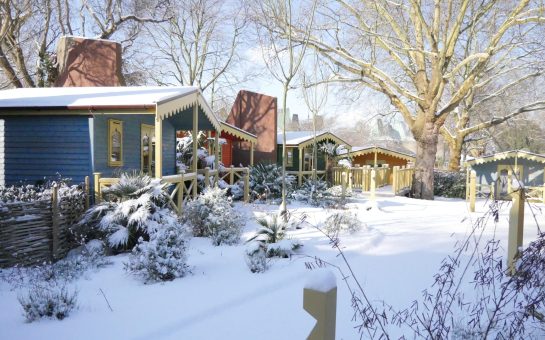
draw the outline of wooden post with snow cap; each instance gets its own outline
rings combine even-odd
[[[375,168],[373,168],[371,169],[370,188],[370,199],[374,201],[376,198],[375,189],[376,191],[376,173],[377,173]]]
[[[85,204],[85,210],[88,210],[90,206],[90,180],[89,176],[85,176],[84,183]]]
[[[470,207],[470,212],[475,212],[476,191],[476,173],[473,169],[470,173],[470,187],[469,191]]]
[[[516,269],[515,263],[517,258],[519,255],[519,249],[522,245],[523,239],[524,211],[524,205],[525,193],[523,188],[521,188],[511,194],[512,200],[512,206],[510,210],[509,217],[508,249],[507,261],[508,267],[508,273],[512,275],[515,273]]]
[[[336,277],[329,269],[319,269],[314,271],[305,285],[303,299],[303,306],[306,311],[315,318],[317,322],[307,339],[310,340],[334,340],[336,331],[336,318],[337,290]]]
[[[101,202],[101,192],[100,183],[101,173],[99,172],[95,172],[94,174],[93,172],[94,178],[94,203],[95,205]]]
[[[60,242],[59,219],[59,205],[58,188],[57,183],[53,185],[51,198],[52,230],[52,246],[51,251],[52,259],[56,259],[58,255],[59,244]]]
[[[392,184],[392,189],[395,196],[397,193],[398,177],[397,179],[398,174],[399,166],[395,166],[393,167]]]
[[[246,168],[245,170],[244,183],[244,202],[247,203],[249,202],[249,178],[250,172],[249,168]]]
[[[345,198],[346,192],[346,179],[347,175],[343,168],[342,170],[341,168],[341,193],[342,193],[341,197],[344,201]]]

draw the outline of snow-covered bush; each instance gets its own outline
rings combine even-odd
[[[264,200],[281,198],[282,193],[282,168],[275,164],[262,164],[260,163],[250,168],[249,189],[252,200]],[[292,191],[295,181],[295,177],[291,175],[286,175],[286,188],[288,195]]]
[[[327,194],[332,196],[335,197],[342,197],[342,186],[338,185],[337,186],[333,186],[327,189]],[[352,192],[351,188],[347,187],[346,187],[345,191],[345,195],[346,197],[350,197],[352,196]]]
[[[71,290],[65,285],[49,285],[35,285],[30,288],[27,293],[19,296],[18,299],[24,311],[24,315],[28,322],[32,322],[45,317],[50,318],[54,318],[61,320],[67,317],[77,306],[77,296],[78,294],[76,290]]]
[[[262,273],[266,271],[269,267],[268,260],[266,254],[266,246],[261,242],[257,241],[253,241],[248,243],[245,251],[245,257],[246,263],[248,267],[252,273]]]
[[[324,231],[329,235],[333,236],[343,231],[347,231],[350,233],[354,233],[362,229],[362,222],[358,218],[357,214],[353,212],[340,212],[334,213],[328,216],[324,222]]]
[[[248,240],[247,242],[251,244],[257,242],[263,245],[266,257],[272,257],[276,256],[281,257],[289,257],[293,252],[295,250],[301,247],[303,245],[298,240],[292,239],[285,239],[287,229],[290,224],[293,224],[288,217],[288,222],[284,222],[282,218],[275,214],[272,214],[261,217],[256,220],[260,226],[255,235]]]
[[[135,173],[123,173],[120,178],[119,182],[104,191],[109,200],[94,206],[88,210],[78,224],[78,228],[86,228],[90,231],[98,231],[104,234],[108,244],[115,249],[131,249],[140,237],[148,239],[151,232],[155,231],[161,225],[177,223],[177,216],[169,207],[170,198],[166,190],[168,184],[162,183],[160,179],[153,179],[146,175]]]
[[[184,276],[189,272],[189,268],[187,264],[187,256],[188,236],[185,226],[178,224],[170,224],[151,233],[149,241],[145,241],[140,237],[139,242],[134,248],[129,258],[129,262],[125,264],[125,270],[142,278],[145,282],[168,281]]]
[[[452,198],[465,198],[466,192],[466,174],[463,172],[458,172],[440,171],[434,170],[434,195]]]
[[[184,220],[192,229],[193,236],[202,237],[210,237],[213,244],[217,246],[222,244],[231,245],[238,243],[242,232],[243,224],[242,218],[239,215],[233,208],[230,200],[226,195],[226,190],[218,188],[208,188],[196,198],[187,204],[184,213]]]
[[[30,202],[42,199],[51,199],[53,185],[58,185],[59,197],[67,197],[77,195],[81,198],[85,196],[81,186],[75,185],[70,185],[71,180],[68,178],[63,178],[58,174],[56,179],[46,181],[41,184],[32,185],[28,184],[14,185],[6,187],[0,186],[0,203]]]

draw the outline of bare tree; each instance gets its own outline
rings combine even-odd
[[[286,138],[287,102],[288,92],[292,87],[292,83],[298,72],[305,55],[308,44],[308,38],[313,25],[317,1],[313,0],[310,9],[303,11],[301,7],[299,12],[299,20],[294,20],[292,4],[291,0],[283,1],[269,0],[265,1],[258,1],[258,10],[253,19],[256,25],[260,44],[263,52],[263,58],[270,74],[283,85],[282,109],[283,119],[282,129],[283,135],[282,158],[282,202],[280,208],[280,215],[287,219],[286,188],[286,179],[287,157]],[[298,32],[299,42],[292,39],[294,29]],[[287,37],[283,46],[281,38]],[[302,20],[304,16],[307,20]]]
[[[449,171],[459,171],[462,152],[464,144],[468,137],[479,132],[510,120],[525,112],[545,110],[545,92],[538,82],[544,78],[545,64],[543,57],[545,50],[542,43],[543,37],[536,35],[544,29],[537,30],[532,28],[528,31],[520,30],[512,38],[511,44],[530,46],[525,48],[524,54],[519,51],[504,54],[502,63],[494,63],[483,72],[476,77],[476,83],[440,130],[449,148]],[[474,53],[475,44],[468,44],[463,56],[465,58]],[[468,65],[464,65],[464,75],[472,71]],[[475,36],[470,36],[473,40],[477,40]],[[460,81],[467,77],[463,76]]]
[[[227,3],[221,0],[178,0],[171,3],[170,8],[170,19],[166,22],[149,29],[148,35],[154,46],[153,51],[146,55],[154,61],[150,74],[155,82],[161,84],[172,84],[198,86],[205,92],[209,94],[213,109],[216,101],[221,101],[226,88],[231,88],[235,84],[245,81],[248,73],[239,69],[239,75],[234,69],[241,60],[239,52],[247,25],[246,9],[243,5]]]
[[[320,61],[317,54],[311,55],[312,61],[310,69],[303,73],[302,83],[302,92],[305,103],[312,117],[313,141],[313,172],[312,179],[317,180],[316,163],[318,160],[318,148],[316,134],[317,117],[327,102],[328,94],[328,83],[322,80],[326,78],[323,67],[320,67]]]
[[[56,72],[54,50],[57,39],[63,34],[89,36],[104,39],[109,39],[115,36],[122,44],[126,50],[139,35],[142,25],[149,23],[156,23],[164,20],[165,8],[162,0],[143,0],[139,1],[121,0],[109,0],[105,1],[81,0],[80,7],[73,9],[76,3],[68,0],[1,0],[0,5],[0,69],[3,74],[2,87],[41,87],[48,86],[53,83]],[[78,22],[77,27],[72,22]]]
[[[402,2],[383,0],[336,0],[324,3],[320,10],[321,15],[311,37],[307,38],[303,31],[292,25],[291,39],[300,42],[308,40],[308,44],[339,70],[334,80],[363,85],[386,96],[390,102],[401,114],[408,125],[417,143],[417,155],[413,193],[418,198],[433,199],[433,174],[439,131],[449,116],[460,104],[477,83],[481,73],[494,64],[504,64],[504,55],[516,53],[531,46],[517,44],[512,39],[518,30],[527,30],[544,22],[544,5],[538,1],[522,0],[511,1],[491,0],[461,0],[433,1],[413,0]],[[479,32],[471,54],[464,58],[459,58],[467,45],[475,42],[468,38],[473,29]],[[278,22],[283,27],[288,25],[284,22]],[[466,67],[471,71],[464,74]]]

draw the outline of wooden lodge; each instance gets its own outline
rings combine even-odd
[[[333,133],[326,131],[320,131],[316,133],[316,140],[318,144],[317,159],[313,158],[314,133],[311,131],[288,131],[286,135],[287,170],[289,174],[295,175],[298,179],[299,186],[303,183],[303,180],[308,178],[313,175],[313,170],[315,170],[319,179],[325,179],[328,165],[328,159],[326,155],[319,147],[327,142],[342,145],[349,150],[351,146]],[[283,132],[277,133],[277,161],[280,166],[282,163]]]
[[[543,200],[545,191],[543,187],[545,182],[545,155],[537,154],[525,151],[518,150],[498,153],[492,155],[469,159],[465,162],[468,172],[474,170],[476,177],[477,192],[487,195],[492,195],[496,198],[501,199],[509,199],[514,187],[522,186],[526,187],[529,195]]]

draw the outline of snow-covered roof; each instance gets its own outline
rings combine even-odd
[[[162,119],[169,117],[191,107],[196,104],[200,107],[216,130],[220,130],[220,124],[198,88],[193,86],[171,87],[146,86],[142,87],[65,87],[43,88],[20,88],[0,91],[0,114],[13,114],[13,110],[17,114],[47,114],[51,110],[74,110],[74,114],[89,114],[89,111],[99,110],[137,110],[141,113],[155,114]],[[33,109],[35,112],[26,112]]]
[[[124,107],[139,107],[154,106],[162,102],[168,101],[181,96],[185,96],[199,91],[197,87],[189,86],[183,87],[65,87],[43,88],[26,88],[12,89],[0,91],[0,109],[13,108],[59,108],[76,109],[99,108],[107,107],[111,108]]]
[[[351,152],[351,156],[355,156],[373,152],[376,150],[377,152],[382,153],[388,154],[395,157],[403,156],[400,158],[414,159],[415,155],[414,153],[400,146],[394,147],[396,146],[372,145],[368,145],[366,146],[353,146]]]
[[[534,153],[522,150],[513,150],[511,151],[501,152],[496,154],[479,157],[474,158],[466,160],[466,165],[470,165],[481,164],[493,161],[504,160],[508,158],[522,158],[538,162],[545,163],[545,155],[539,154]]]
[[[255,143],[257,142],[257,136],[244,130],[226,122],[222,121],[221,126],[222,132],[229,134],[238,138],[239,139]]]
[[[286,145],[290,145],[295,146],[309,142],[313,140],[314,132],[312,131],[287,131],[286,134]],[[328,131],[317,131],[316,136],[319,141],[330,139],[334,140],[334,141],[339,144],[350,145],[344,141],[340,138],[334,134]],[[278,131],[277,136],[277,144],[283,144],[283,133]]]

